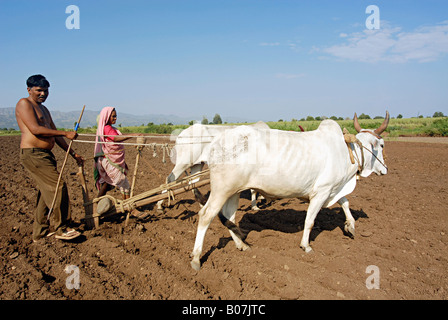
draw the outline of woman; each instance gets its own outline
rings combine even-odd
[[[125,153],[124,146],[120,144],[104,143],[105,142],[121,142],[131,138],[131,136],[140,136],[143,134],[127,134],[127,137],[121,137],[121,132],[111,125],[116,124],[117,116],[115,108],[111,107],[104,107],[101,112],[98,119],[97,135],[94,154],[95,160],[94,176],[95,180],[95,184],[98,190],[98,197],[104,196],[111,186],[117,187],[120,191],[124,199],[128,199],[130,194],[130,185],[126,175],[128,170],[125,160]]]

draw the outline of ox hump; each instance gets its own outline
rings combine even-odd
[[[333,132],[338,133],[342,135],[342,131],[338,123],[333,120],[329,119],[327,119],[322,121],[317,129],[317,130],[325,132]]]

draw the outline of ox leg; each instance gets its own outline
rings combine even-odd
[[[240,230],[235,224],[235,220],[236,212],[238,207],[240,195],[241,194],[237,193],[227,200],[223,207],[222,212],[223,216],[231,222],[232,226],[230,227],[226,224],[225,224],[229,229],[230,234],[236,245],[237,249],[244,251],[251,248],[241,239],[242,234]],[[231,229],[235,228],[235,232]]]
[[[207,201],[207,200],[198,189],[194,188],[192,191],[195,197],[197,202],[199,202],[199,203],[201,207],[204,206]],[[195,165],[191,168],[191,175],[195,174],[201,171],[202,171],[203,167],[204,167],[204,163],[199,164]]]
[[[344,230],[349,236],[353,238],[355,235],[355,221],[351,213],[349,208],[349,204],[348,200],[344,197],[343,196],[338,202],[341,206],[345,214],[346,218],[344,229]]]
[[[251,190],[251,206],[252,210],[258,211],[260,210],[258,206],[257,205],[257,191],[252,189]]]
[[[225,199],[222,199],[222,201],[212,201],[211,197],[204,207],[199,211],[198,216],[199,216],[198,227],[195,241],[194,248],[191,254],[192,259],[191,264],[192,268],[198,271],[200,270],[200,256],[202,252],[204,238],[207,230],[210,224],[214,217],[218,214],[222,207],[224,203]]]
[[[300,246],[307,253],[312,251],[312,249],[309,245],[309,236],[313,226],[316,217],[322,207],[322,206],[325,201],[326,197],[314,197],[310,202],[307,212],[305,221],[304,230]]]

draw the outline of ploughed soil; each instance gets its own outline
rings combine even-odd
[[[70,243],[48,237],[36,243],[32,242],[32,225],[37,192],[34,183],[19,161],[20,136],[0,137],[1,150],[0,157],[0,299],[156,299],[168,300],[243,299],[448,299],[448,210],[448,146],[443,139],[437,143],[386,141],[386,161],[390,172],[384,176],[373,175],[359,181],[354,192],[348,196],[352,213],[356,220],[356,233],[354,240],[343,234],[345,215],[338,205],[322,210],[317,217],[311,236],[312,253],[306,253],[299,247],[308,204],[296,199],[286,199],[265,203],[259,201],[260,211],[250,209],[249,193],[242,193],[237,222],[246,234],[252,249],[244,252],[237,250],[226,228],[215,218],[205,237],[201,271],[197,272],[190,267],[190,255],[194,243],[200,207],[190,192],[177,195],[162,215],[152,204],[140,209],[150,215],[144,221],[131,217],[126,227],[123,213],[101,219],[99,228],[87,229],[84,217],[83,199],[75,161],[69,157],[63,176],[69,187],[72,219],[83,235]],[[147,146],[142,150],[134,194],[139,194],[163,184],[173,165],[168,158],[163,163],[163,152]],[[126,146],[129,177],[131,181],[136,161],[136,147]],[[93,144],[73,143],[75,151],[87,158],[93,155]],[[92,159],[86,162],[85,170],[91,198],[96,194],[93,184]],[[53,151],[61,168],[65,153],[56,146]],[[73,288],[75,272],[69,266],[79,267],[79,289]],[[154,138],[147,142],[170,143],[168,139]],[[199,188],[204,195],[210,190],[208,185]],[[120,199],[119,194],[114,190],[107,193]]]

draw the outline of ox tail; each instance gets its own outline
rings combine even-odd
[[[221,211],[220,211],[218,215],[219,218],[222,224],[231,231],[241,240],[244,242],[246,236],[237,225],[228,219],[223,215]]]

